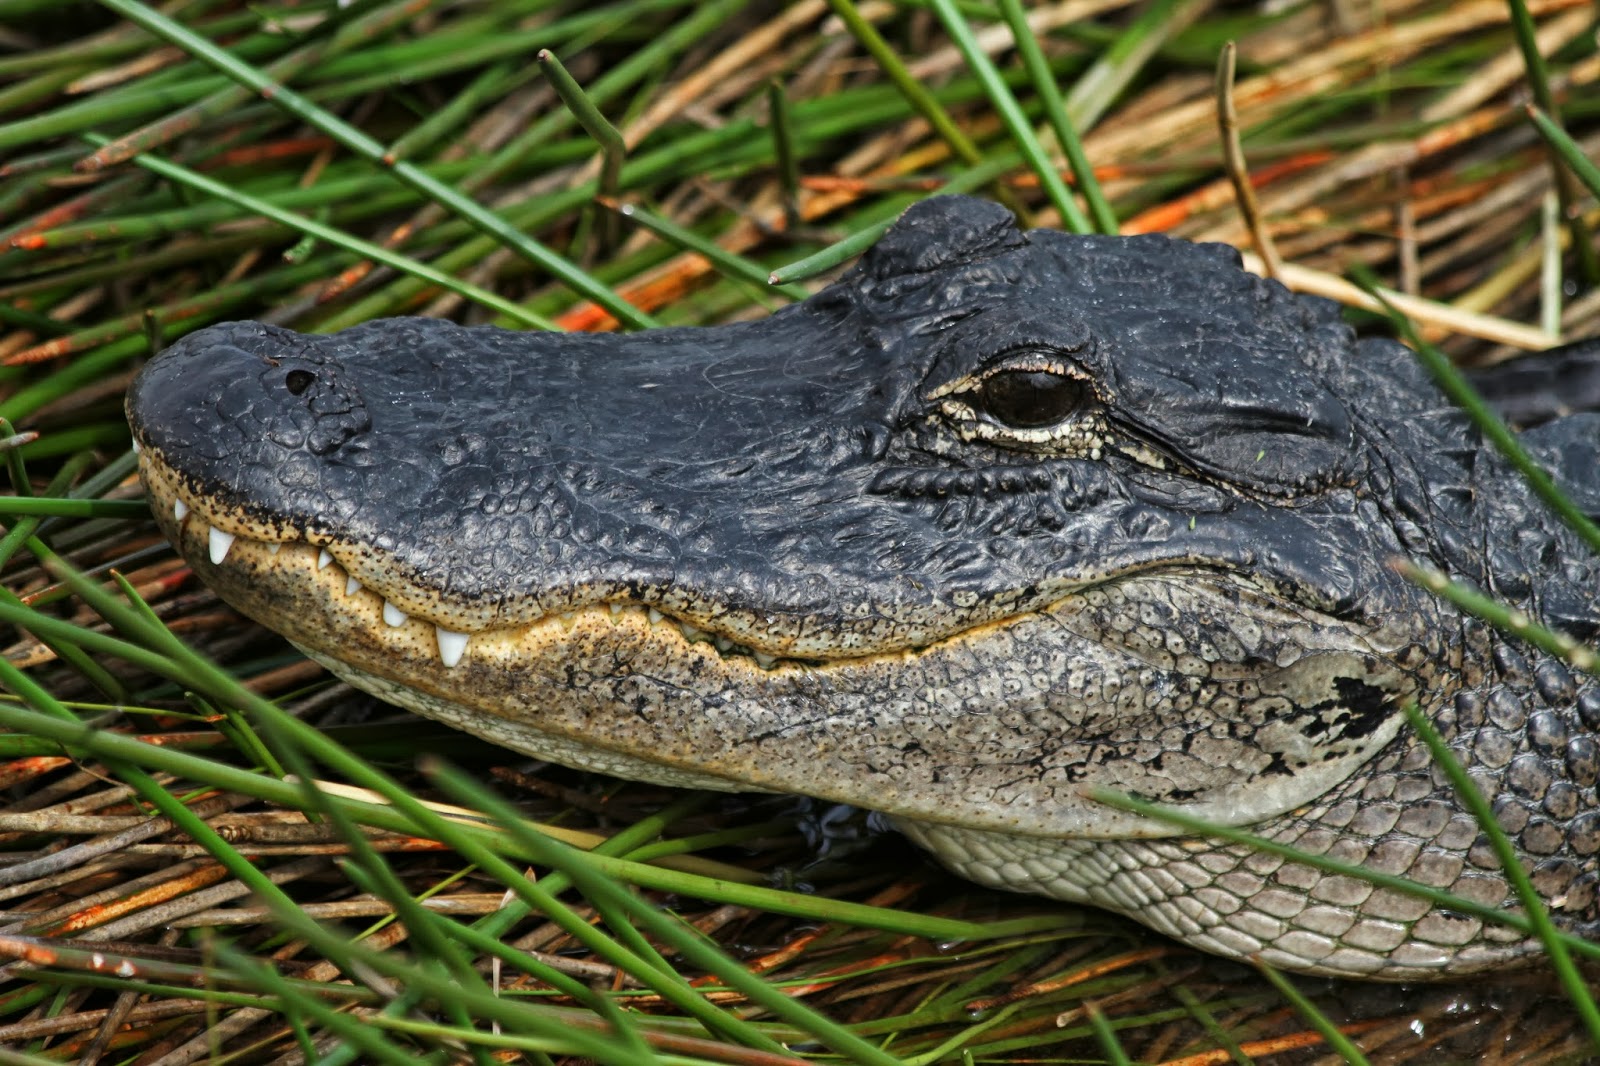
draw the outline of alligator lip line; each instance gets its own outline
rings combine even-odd
[[[182,479],[165,461],[152,455],[153,449],[141,449],[141,475],[153,508],[166,508],[180,531],[203,524],[209,562],[217,567],[242,554],[261,552],[255,564],[287,573],[293,565],[304,565],[307,574],[299,580],[324,586],[330,600],[342,599],[351,605],[351,616],[368,613],[356,605],[378,601],[371,611],[374,636],[387,630],[414,653],[423,645],[415,632],[401,634],[411,621],[431,627],[438,660],[448,669],[460,665],[474,637],[491,638],[554,623],[572,630],[584,616],[621,623],[634,614],[654,632],[674,631],[688,646],[701,642],[714,649],[721,660],[766,672],[790,668],[821,668],[903,657],[980,630],[1006,626],[1023,615],[1043,612],[1073,595],[1132,572],[1105,575],[1060,589],[1050,600],[1021,612],[981,621],[925,641],[846,654],[771,654],[709,627],[681,620],[649,604],[628,601],[592,603],[525,619],[468,629],[452,629],[427,617],[427,611],[408,611],[397,605],[377,587],[365,585],[344,566],[330,548],[292,534],[292,527],[280,521],[233,516],[221,520],[249,531],[235,533],[221,528],[202,503],[188,504],[175,487]],[[344,577],[341,595],[335,583],[341,573]],[[1134,570],[1161,570],[1160,566]]]
[[[213,566],[222,566],[229,558],[258,550],[274,557],[277,568],[287,571],[295,558],[303,554],[306,566],[315,552],[315,572],[327,572],[329,579],[344,573],[343,598],[353,601],[362,595],[376,597],[382,605],[378,612],[386,626],[397,630],[414,620],[432,627],[440,662],[447,668],[455,668],[462,660],[475,633],[451,629],[418,615],[408,614],[375,588],[368,588],[344,570],[327,547],[320,548],[303,539],[271,541],[225,531],[212,523],[208,516],[173,495],[172,514],[179,526],[204,523],[208,557]],[[486,627],[483,635],[528,628],[551,622],[571,627],[582,614],[609,612],[614,619],[630,611],[644,616],[652,627],[663,625],[674,628],[688,644],[703,642],[713,646],[722,658],[740,658],[764,670],[774,670],[783,665],[813,665],[816,659],[772,655],[756,650],[723,635],[666,615],[653,606],[635,603],[611,602],[580,607],[500,627]]]
[[[671,629],[687,644],[704,643],[726,661],[743,663],[763,671],[866,661],[882,656],[897,657],[913,650],[909,647],[830,657],[803,654],[769,654],[722,632],[676,618],[652,605],[629,601],[591,603],[531,618],[473,629],[452,629],[427,617],[425,611],[406,611],[375,586],[369,587],[348,571],[335,554],[338,545],[320,546],[298,535],[285,523],[233,515],[219,520],[247,532],[224,530],[202,502],[188,503],[176,487],[184,478],[149,448],[140,448],[141,474],[152,508],[166,510],[180,531],[198,539],[202,525],[210,565],[220,567],[229,560],[251,555],[254,564],[287,573],[298,564],[307,571],[299,580],[324,586],[330,599],[341,598],[351,604],[351,616],[367,613],[356,606],[377,600],[371,613],[386,625],[372,627],[375,634],[391,629],[397,639],[411,621],[431,627],[439,661],[448,669],[460,665],[474,637],[494,637],[555,623],[570,629],[584,616],[621,622],[635,614],[653,630]],[[421,643],[412,632],[400,641],[415,652]],[[341,596],[334,582],[341,573],[344,577]]]

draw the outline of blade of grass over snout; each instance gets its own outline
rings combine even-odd
[[[978,76],[1017,148],[1037,176],[1066,228],[1075,233],[1090,233],[1094,228],[1082,211],[1035,134],[1017,99],[980,46],[954,0],[930,0],[930,4],[961,53],[969,69]]]
[[[703,939],[698,931],[619,888],[590,864],[588,856],[525,830],[513,807],[463,774],[432,759],[424,768],[430,777],[458,799],[490,814],[525,847],[540,852],[540,862],[563,870],[598,907],[604,903],[672,947],[681,957],[715,975],[727,985],[783,1020],[801,1028],[850,1061],[875,1066],[896,1066],[898,1059],[765,982]]]
[[[1103,234],[1116,234],[1119,230],[1117,219],[1100,186],[1037,38],[1028,26],[1022,0],[999,0],[1000,12],[1010,28],[1017,48],[1072,172],[1078,189],[1083,196],[1096,229]]]
[[[1353,274],[1369,295],[1379,303],[1385,314],[1447,396],[1465,411],[1479,430],[1520,474],[1544,503],[1595,552],[1600,553],[1600,528],[1564,494],[1549,473],[1535,463],[1505,423],[1491,410],[1444,353],[1423,339],[1408,319],[1387,300],[1369,272],[1352,270]]]
[[[494,293],[376,244],[354,237],[339,229],[279,208],[263,199],[246,194],[191,170],[147,154],[137,154],[132,159],[137,165],[194,190],[228,201],[315,238],[375,260],[473,300],[527,325],[546,330],[557,329],[553,322]],[[108,139],[98,135],[86,135],[90,143],[107,144]]]
[[[331,137],[350,150],[390,170],[399,179],[471,222],[476,228],[520,254],[623,322],[644,329],[656,323],[588,274],[497,216],[408,161],[396,159],[375,139],[297,93],[262,76],[259,71],[170,18],[135,0],[100,0],[103,5],[198,58]]]

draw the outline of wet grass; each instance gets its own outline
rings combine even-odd
[[[13,492],[0,502],[0,620],[17,628],[0,664],[0,779],[10,790],[0,838],[0,1062],[1013,1062],[1582,1061],[1596,1020],[1578,976],[1409,992],[1297,979],[1287,988],[1099,913],[980,890],[944,875],[861,819],[779,798],[729,801],[551,770],[396,714],[345,688],[216,601],[159,540],[133,477],[119,394],[151,347],[213,321],[250,316],[315,331],[406,312],[534,328],[594,329],[727,321],[802,299],[912,201],[944,188],[993,195],[1035,224],[1249,242],[1217,134],[1212,68],[1226,40],[1240,42],[1234,101],[1249,183],[1289,284],[1382,307],[1341,278],[1357,264],[1451,357],[1478,362],[1549,342],[1533,321],[1592,336],[1600,300],[1582,287],[1594,200],[1594,12],[1583,2],[1290,4],[1269,17],[1192,2],[797,4],[779,8],[728,0],[279,3],[0,0],[0,442]]]

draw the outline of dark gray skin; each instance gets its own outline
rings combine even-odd
[[[247,322],[199,330],[153,360],[131,389],[128,410],[158,519],[198,572],[224,596],[360,686],[510,746],[576,765],[670,783],[806,793],[884,810],[953,868],[983,882],[1113,907],[1199,946],[1314,972],[1401,979],[1469,974],[1531,958],[1538,948],[1512,931],[1103,807],[1085,793],[1104,785],[1498,905],[1510,895],[1477,828],[1404,725],[1398,707],[1416,698],[1487,792],[1562,926],[1596,933],[1600,686],[1446,606],[1395,575],[1390,560],[1409,556],[1488,590],[1578,640],[1600,633],[1599,567],[1392,341],[1356,341],[1333,307],[1242,272],[1232,249],[1165,240],[1018,232],[1008,212],[978,200],[942,197],[914,207],[840,283],[759,323],[614,336],[522,334],[419,319],[382,320],[320,338]],[[1600,497],[1600,416],[1574,413],[1526,432],[1525,441],[1592,506]],[[1527,370],[1497,379],[1514,406],[1550,391]]]

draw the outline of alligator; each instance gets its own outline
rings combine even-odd
[[[1022,231],[1002,207],[946,196],[912,206],[841,280],[761,321],[615,335],[526,333],[416,318],[382,319],[321,337],[248,321],[201,328],[150,361],[131,388],[127,412],[159,526],[218,595],[363,690],[513,749],[559,763],[668,785],[803,794],[881,811],[953,870],[980,883],[1113,909],[1201,949],[1312,973],[1394,980],[1458,977],[1530,961],[1542,949],[1517,929],[1096,802],[1101,787],[1510,910],[1518,905],[1483,834],[1403,719],[1415,700],[1486,794],[1559,926],[1585,938],[1600,933],[1599,683],[1403,580],[1392,561],[1417,559],[1580,641],[1600,634],[1600,567],[1394,340],[1355,337],[1335,306],[1246,273],[1232,248],[1166,239]],[[1600,502],[1600,414],[1550,412],[1521,439],[1594,512]],[[1534,356],[1507,389],[1537,396],[1552,384]]]

